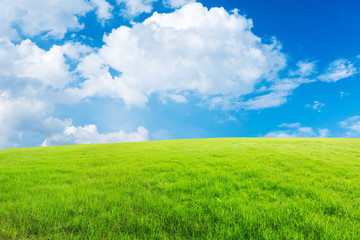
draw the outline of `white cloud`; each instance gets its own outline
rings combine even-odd
[[[326,105],[325,104],[317,101],[314,101],[314,105],[312,107],[313,109],[319,112],[321,112],[322,108]]]
[[[17,44],[13,44],[9,40],[0,38],[0,133],[1,137],[0,148],[8,148],[21,146],[23,134],[38,134],[44,137],[54,132],[59,125],[58,120],[47,119],[53,111],[56,103],[69,101],[67,97],[60,92],[75,79],[69,71],[69,65],[65,62],[68,60],[77,61],[91,50],[87,47],[77,43],[67,43],[62,46],[53,46],[47,51],[40,48],[30,40],[25,40]]]
[[[51,109],[51,105],[39,100],[29,99],[23,97],[15,98],[11,97],[7,92],[3,92],[0,96],[0,148],[7,148],[18,147],[21,141],[23,134],[30,132],[38,131],[41,126],[43,120]]]
[[[64,34],[69,30],[78,30],[83,28],[83,26],[79,21],[79,17],[84,16],[89,11],[93,9],[89,2],[84,0],[69,0],[55,1],[33,0],[2,0],[0,3],[0,37],[8,37],[13,40],[19,40],[19,33],[30,37],[42,34],[56,38],[63,38]]]
[[[152,4],[158,0],[117,0],[117,3],[120,4],[125,4],[125,11],[122,13],[126,16],[130,17],[134,17],[144,12],[146,13],[150,13],[152,10]]]
[[[96,13],[98,20],[100,20],[103,24],[104,22],[104,21],[112,18],[113,16],[112,14],[113,6],[110,4],[105,0],[90,0],[92,5],[96,8]]]
[[[307,77],[309,77],[316,73],[315,68],[315,62],[305,62],[301,61],[297,63],[298,69],[294,71],[290,71],[289,75],[293,78],[277,79],[272,81],[270,87],[262,86],[255,90],[256,96],[246,100],[239,100],[232,99],[228,97],[218,96],[209,100],[210,108],[215,108],[221,106],[223,110],[235,109],[258,110],[269,108],[278,107],[287,102],[290,95],[292,95],[292,92],[302,84],[316,81]]]
[[[107,20],[113,17],[112,11],[115,7],[106,0],[52,0],[48,1],[40,0],[2,0],[0,3],[0,37],[8,37],[12,40],[20,40],[22,35],[29,37],[40,35],[45,35],[60,39],[64,37],[68,30],[75,31],[82,29],[84,26],[81,22],[81,18],[91,11],[95,11],[98,20],[103,23]],[[142,13],[148,13],[152,12],[154,3],[161,0],[115,0],[118,5],[124,5],[123,16],[131,18],[139,15]],[[164,7],[177,8],[183,6],[196,0],[162,0]]]
[[[131,18],[135,17],[141,14],[142,13],[151,13],[153,10],[153,5],[155,2],[159,2],[159,0],[118,0],[116,1],[119,6],[124,5],[123,15],[126,17]],[[165,7],[172,8],[179,8],[187,4],[195,2],[195,0],[162,0],[162,2]]]
[[[76,144],[104,143],[130,142],[148,141],[148,130],[142,126],[138,127],[137,131],[128,133],[121,131],[104,134],[99,133],[96,125],[92,124],[90,125],[85,125],[84,127],[66,126],[63,130],[63,132],[55,134],[45,139],[42,146],[65,145]]]
[[[268,108],[278,107],[283,104],[287,102],[287,98],[289,94],[289,92],[281,91],[277,92],[271,92],[267,94],[259,96],[256,97],[248,100],[242,104],[242,108],[250,110],[256,110]]]
[[[278,79],[272,82],[270,87],[263,86],[257,93],[261,93],[263,94],[251,98],[245,101],[240,102],[235,104],[239,108],[250,110],[258,110],[268,108],[278,107],[287,102],[290,95],[292,95],[292,92],[302,84],[316,81],[310,78],[310,77],[316,73],[316,62],[299,61],[296,65],[298,69],[289,72],[289,78],[282,79]]]
[[[298,87],[301,84],[308,81],[303,79],[300,78],[296,79],[284,79],[274,83],[267,91],[270,92],[253,98],[239,104],[240,108],[251,110],[256,110],[268,108],[278,107],[283,104],[287,102],[288,96],[292,94],[292,91]]]
[[[340,59],[333,61],[329,66],[325,73],[319,76],[318,77],[319,80],[327,82],[335,82],[345,78],[347,78],[357,73],[359,73],[358,72],[353,63],[345,59]]]
[[[178,8],[190,3],[195,2],[195,0],[163,0],[163,1],[166,7],[167,6],[174,8]]]
[[[309,127],[302,127],[300,123],[293,123],[289,124],[285,123],[278,126],[281,128],[284,128],[284,130],[275,131],[269,132],[269,133],[265,135],[265,137],[270,138],[315,138],[319,137],[321,138],[328,137],[329,135],[329,130],[327,129],[318,129],[316,132],[313,128]]]
[[[270,88],[263,90],[267,94],[260,95],[238,104],[241,108],[253,110],[276,107],[280,106],[288,101],[288,97],[292,94],[293,90],[300,86],[301,84],[313,82],[317,79],[328,82],[335,82],[341,79],[352,76],[358,72],[354,66],[354,64],[344,59],[339,59],[332,62],[324,74],[316,76],[316,62],[299,61],[297,64],[298,69],[294,71],[289,71],[289,76],[293,78],[283,79],[273,83],[273,84]],[[310,105],[306,105],[306,107],[310,107],[319,112],[321,111],[325,104],[314,100],[314,104]]]
[[[35,134],[44,139],[43,145],[81,144],[86,143],[103,143],[118,142],[141,141],[148,140],[148,132],[144,127],[140,127],[134,132],[127,133],[121,130],[119,131],[105,134],[99,133],[95,125],[87,125],[83,127],[76,127],[72,126],[72,121],[69,119],[63,121],[53,117],[49,117],[53,111],[55,105],[51,102],[34,98],[18,97],[14,97],[5,91],[0,94],[0,148],[12,148],[22,146],[23,140],[23,136],[27,134]]]
[[[256,84],[264,79],[271,81],[275,79],[278,72],[285,67],[285,56],[280,51],[280,47],[275,41],[271,44],[265,44],[251,32],[252,21],[236,14],[230,14],[222,8],[213,8],[209,10],[198,3],[191,3],[172,13],[166,14],[155,14],[141,23],[134,24],[132,28],[123,26],[114,30],[104,38],[105,45],[98,52],[85,57],[78,66],[77,71],[87,80],[77,88],[69,89],[68,93],[81,98],[96,96],[108,96],[121,99],[129,106],[135,105],[142,106],[148,101],[148,97],[152,94],[176,94],[175,101],[185,102],[184,93],[190,92],[202,98],[210,98],[218,96],[225,96],[229,98],[235,98],[253,92]],[[110,74],[110,67],[122,74],[114,77]]]
[[[360,137],[360,116],[354,116],[340,122],[340,126],[343,128],[348,129],[348,131],[346,134],[347,137]]]
[[[297,87],[304,83],[308,83],[313,82],[318,79],[329,82],[334,82],[358,73],[352,62],[343,59],[339,59],[332,62],[327,70],[324,74],[316,76],[316,62],[299,61],[297,64],[298,69],[294,71],[289,71],[289,76],[293,78],[283,79],[273,83],[271,87],[258,92],[265,92],[265,94],[257,96],[243,102],[235,103],[238,107],[251,110],[257,110],[267,108],[278,107],[287,102],[288,98]],[[319,112],[321,111],[325,104],[316,101],[311,105],[306,105],[306,107],[310,107]]]
[[[299,61],[296,65],[297,65],[298,69],[295,71],[290,72],[290,75],[293,76],[308,77],[311,75],[316,73],[316,62]]]
[[[169,98],[175,102],[180,103],[186,103],[188,102],[185,96],[176,94],[171,94],[167,96]]]
[[[19,45],[15,45],[8,41],[0,38],[0,50],[2,54],[0,54],[0,76],[5,76],[9,77],[11,76],[19,78],[35,80],[45,85],[51,86],[55,88],[63,88],[71,79],[71,75],[68,70],[68,67],[65,63],[65,57],[64,59],[62,48],[58,46],[54,46],[48,51],[42,50],[29,40],[24,40]]]
[[[66,62],[69,58],[76,62],[84,55],[91,51],[90,48],[77,43],[67,43],[62,46],[53,46],[47,51],[40,48],[30,40],[25,40],[17,44],[13,44],[8,40],[0,38],[0,93],[5,91],[10,92],[12,96],[33,97],[40,98],[47,94],[52,90],[65,88],[68,84],[75,80],[73,74],[69,71],[70,67]]]
[[[319,112],[321,112],[323,108],[325,105],[325,104],[318,101],[315,101],[311,104],[307,104],[306,106],[307,108],[311,108],[316,111]]]

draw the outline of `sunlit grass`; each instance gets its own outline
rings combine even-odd
[[[180,140],[136,143],[90,145],[0,150],[0,239],[221,239],[360,239],[360,140],[353,139],[233,139]]]

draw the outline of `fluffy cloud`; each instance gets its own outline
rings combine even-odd
[[[64,127],[62,121],[55,119],[49,118],[55,107],[56,103],[68,101],[67,97],[62,94],[62,90],[75,79],[73,75],[69,70],[70,66],[66,63],[69,59],[74,62],[78,61],[83,55],[91,51],[89,48],[77,43],[67,43],[61,46],[54,45],[47,51],[40,48],[30,40],[24,40],[18,44],[14,44],[7,39],[0,39],[0,133],[1,137],[0,148],[8,148],[21,146],[22,141],[24,134],[37,134],[44,137],[57,132]]]
[[[354,116],[340,122],[340,126],[343,128],[348,129],[348,131],[346,134],[347,137],[360,137],[360,116]]]
[[[143,141],[148,140],[148,131],[143,127],[139,127],[136,132],[126,133],[122,131],[104,134],[99,133],[95,125],[87,125],[84,127],[73,127],[71,120],[67,120],[63,121],[55,118],[49,117],[53,110],[54,104],[35,99],[20,97],[13,97],[5,91],[0,96],[0,148],[11,148],[21,146],[24,134],[36,134],[45,139],[42,145],[54,145],[71,144],[94,143],[122,142],[137,141]]]
[[[333,61],[329,66],[325,73],[319,76],[318,77],[319,80],[327,82],[335,82],[340,80],[351,76],[357,73],[359,73],[358,72],[353,63],[345,59],[340,59]]]
[[[24,134],[36,134],[45,139],[42,146],[70,144],[97,143],[123,142],[136,141],[144,141],[148,140],[148,131],[143,127],[139,127],[136,132],[128,133],[121,131],[104,134],[99,133],[95,125],[87,125],[84,127],[73,127],[71,120],[67,120],[63,121],[49,116],[53,110],[54,105],[41,100],[24,98],[22,97],[16,98],[11,96],[4,91],[0,96],[0,148],[11,148],[21,146]]]
[[[269,133],[265,135],[265,137],[270,138],[309,138],[318,137],[322,138],[324,137],[328,137],[329,133],[329,129],[319,129],[316,131],[312,129],[314,128],[308,127],[302,127],[300,123],[296,123],[288,124],[284,123],[284,124],[279,125],[279,127],[284,129],[285,130],[274,131]]]
[[[64,52],[62,48],[58,46],[54,46],[48,51],[43,50],[35,45],[34,43],[29,40],[23,40],[20,44],[16,45],[5,39],[0,39],[0,78],[4,79],[15,78],[20,78],[27,82],[32,81],[36,81],[41,84],[55,88],[63,88],[71,79],[71,75],[68,70],[69,66],[65,63]]]
[[[113,17],[112,13],[111,13],[114,7],[105,0],[90,0],[92,5],[96,8],[96,14],[98,19],[99,19],[103,24],[105,20],[110,19]]]
[[[115,30],[104,38],[105,45],[96,53],[91,54],[83,59],[76,70],[87,80],[77,88],[70,89],[67,93],[82,98],[94,96],[108,96],[121,99],[129,106],[134,105],[141,106],[145,104],[151,94],[162,94],[172,96],[176,96],[175,100],[186,101],[184,93],[190,92],[200,97],[212,98],[219,95],[234,98],[253,92],[256,84],[264,79],[271,81],[275,79],[278,72],[285,67],[285,57],[276,41],[270,44],[265,44],[251,32],[252,21],[236,13],[230,14],[222,8],[213,8],[209,10],[198,3],[191,3],[172,13],[166,14],[155,14],[141,23],[134,24],[131,28],[123,26]],[[118,76],[111,75],[111,70],[118,72]]]
[[[121,5],[122,4],[126,5],[125,6],[125,10],[123,13],[126,15],[124,16],[132,17],[136,16],[144,12],[146,13],[150,13],[152,10],[152,4],[158,0],[117,0],[117,3]]]
[[[73,43],[69,42],[61,46],[54,45],[47,51],[40,48],[30,40],[24,40],[18,44],[14,44],[8,40],[0,38],[0,94],[6,92],[13,97],[23,97],[33,99],[41,100],[54,103],[58,101],[68,101],[68,97],[61,96],[61,91],[69,84],[78,79],[70,71],[70,66],[67,61],[77,62],[84,55],[89,53],[91,49],[78,43]]]
[[[84,0],[69,0],[55,1],[33,0],[2,0],[0,3],[0,37],[6,36],[13,40],[19,39],[19,35],[31,36],[30,37],[42,34],[56,38],[62,38],[68,30],[77,30],[83,28],[83,26],[79,21],[79,17],[84,16],[89,11],[93,9],[93,8],[89,2]]]
[[[63,145],[78,144],[103,143],[131,142],[148,141],[148,133],[147,129],[141,126],[134,132],[127,133],[121,130],[121,131],[104,134],[100,134],[96,126],[97,125],[85,125],[84,127],[66,126],[63,130],[63,132],[55,134],[45,139],[41,146]]]
[[[16,98],[11,97],[7,92],[3,92],[0,96],[0,148],[5,148],[18,147],[24,133],[27,133],[37,131],[41,128],[41,124],[43,120],[51,109],[51,105],[39,100],[27,99],[22,97]]]
[[[69,30],[74,31],[82,29],[84,26],[81,22],[81,18],[91,11],[95,11],[98,20],[103,23],[107,20],[113,17],[112,12],[115,7],[106,0],[64,0],[60,1],[28,0],[2,0],[0,3],[0,37],[8,37],[12,40],[20,40],[22,36],[32,37],[39,35],[44,35],[59,39],[63,38]],[[132,18],[144,12],[149,14],[153,9],[153,4],[160,0],[116,0],[117,5],[124,6],[123,15]],[[163,0],[164,7],[177,8],[196,0]]]
[[[18,44],[13,44],[9,40],[0,38],[0,133],[2,137],[0,145],[1,148],[16,147],[21,143],[22,137],[25,133],[34,133],[45,134],[44,129],[45,120],[53,110],[58,97],[58,90],[63,88],[74,79],[69,71],[69,67],[66,63],[66,58],[80,58],[80,52],[86,49],[77,44],[66,44],[62,46],[53,46],[50,50],[45,51],[29,40],[25,40]]]

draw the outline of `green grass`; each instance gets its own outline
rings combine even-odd
[[[178,140],[151,142],[53,147],[0,150],[0,239],[229,239],[360,239],[360,139],[233,139]]]

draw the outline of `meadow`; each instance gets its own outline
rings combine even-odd
[[[10,149],[0,151],[0,239],[360,239],[360,139],[273,139],[251,138],[227,138],[223,139],[200,139],[111,144],[83,145],[36,148]]]

